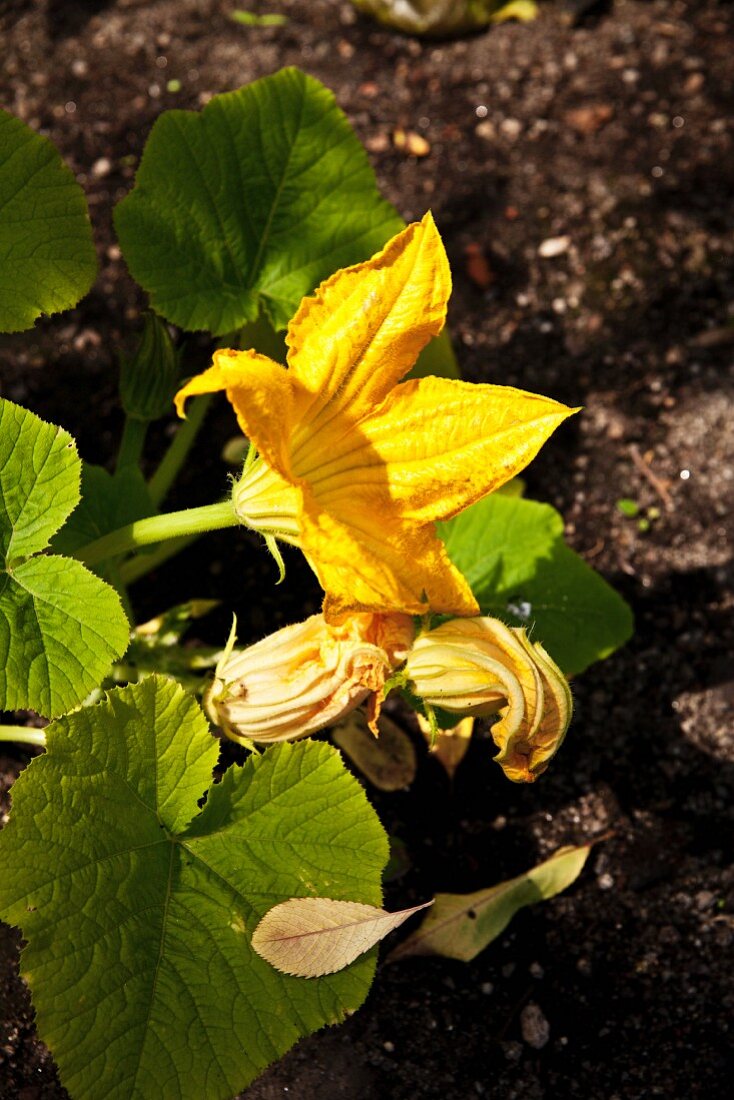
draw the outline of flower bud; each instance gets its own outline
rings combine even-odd
[[[287,626],[244,650],[226,652],[218,665],[214,681],[204,701],[209,716],[231,739],[243,742],[273,742],[303,737],[336,722],[374,693],[372,720],[376,720],[386,677],[394,667],[404,661],[415,631],[409,615],[352,614],[336,625],[327,624],[321,613],[301,623]]]
[[[531,644],[524,629],[510,628],[491,617],[451,620],[417,638],[407,660],[406,671],[410,689],[430,706],[461,715],[483,717],[498,714],[499,718],[490,731],[500,751],[495,758],[509,779],[518,782],[532,782],[543,772],[562,742],[572,714],[572,700],[567,680],[539,643]]]
[[[143,332],[138,346],[131,357],[120,356],[120,393],[123,407],[128,417],[146,421],[151,421],[163,416],[169,411],[173,396],[179,384],[179,354],[174,346],[166,324],[151,312],[145,314]]]

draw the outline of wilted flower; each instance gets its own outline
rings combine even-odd
[[[225,652],[204,702],[211,719],[232,739],[243,742],[273,742],[300,738],[334,723],[371,696],[371,721],[376,720],[387,675],[404,661],[415,631],[409,616],[360,613],[346,617],[340,625],[330,625],[320,613],[303,622],[283,628],[244,650]]]
[[[451,285],[448,260],[431,215],[408,227],[367,262],[337,272],[302,302],[287,331],[288,369],[253,351],[217,351],[212,367],[183,386],[175,401],[180,413],[189,395],[225,390],[242,430],[258,450],[257,460],[248,463],[232,498],[240,520],[271,539],[279,537],[302,548],[326,593],[324,611],[329,620],[349,611],[474,614],[479,610],[468,584],[450,560],[433,522],[449,518],[508,481],[530,461],[557,426],[574,411],[550,399],[504,386],[482,385],[432,377],[400,383],[425,345],[443,328]]]
[[[409,689],[430,706],[461,715],[480,717],[498,714],[500,719],[492,726],[492,736],[500,751],[495,758],[510,780],[532,782],[543,772],[562,742],[572,714],[572,699],[566,679],[540,644],[530,642],[524,629],[508,627],[494,618],[453,619],[418,637],[408,657],[405,668]]]

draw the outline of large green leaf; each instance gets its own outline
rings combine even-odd
[[[71,436],[16,405],[0,399],[0,709],[30,708],[51,717],[78,704],[99,684],[114,659],[122,655],[128,643],[128,625],[117,594],[78,562],[64,557],[40,554],[80,499],[80,462]]]
[[[633,621],[630,609],[624,600],[563,541],[563,518],[548,505],[495,493],[438,527],[452,561],[466,577],[484,614],[491,615],[511,624],[532,630],[532,640],[540,641],[567,675],[577,674],[593,662],[609,655],[632,636]]]
[[[20,926],[27,941],[21,969],[32,990],[40,1033],[56,1057],[65,1086],[76,1100],[162,1097],[166,1100],[228,1100],[300,1037],[355,1010],[366,996],[374,968],[374,953],[360,959],[343,972],[320,979],[296,979],[277,972],[253,951],[250,936],[270,908],[292,897],[323,896],[381,904],[380,874],[389,854],[386,837],[358,782],[347,773],[335,749],[310,741],[276,747],[227,772],[220,784],[211,787],[202,813],[196,802],[209,784],[217,746],[197,705],[175,682],[155,677],[109,693],[101,704],[64,717],[47,728],[47,755],[33,761],[14,787],[11,821],[0,837],[0,906],[6,919]]]
[[[51,142],[0,108],[0,331],[15,332],[31,327],[39,315],[73,307],[89,290],[96,275],[97,265],[86,201],[81,188]]]
[[[338,268],[365,259],[403,225],[395,211],[379,194],[367,156],[329,90],[298,69],[285,69],[239,90],[214,97],[200,113],[172,110],[159,116],[148,139],[133,191],[115,209],[115,223],[123,253],[134,277],[150,295],[152,306],[169,320],[188,330],[205,329],[221,335],[257,318],[262,303],[276,329],[284,328],[304,295]]]
[[[69,554],[107,534],[137,520],[152,515],[155,511],[145,479],[137,466],[126,466],[112,475],[102,467],[84,462],[82,467],[81,484],[81,499],[68,521],[53,539],[52,545],[54,550]]]

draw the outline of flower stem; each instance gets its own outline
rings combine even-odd
[[[0,725],[0,742],[7,741],[27,744],[39,747],[45,747],[46,741],[45,731],[41,729],[10,725]]]
[[[148,428],[148,422],[143,420],[127,416],[125,420],[122,436],[116,462],[116,470],[119,471],[126,466],[137,466],[141,456]]]
[[[189,405],[186,419],[178,429],[160,464],[150,480],[149,489],[152,500],[157,507],[167,494],[187,456],[196,438],[212,400],[211,395],[196,397]]]
[[[168,540],[238,525],[240,521],[235,514],[232,502],[229,498],[223,502],[137,520],[90,543],[78,550],[75,556],[87,565],[93,565],[108,558],[115,557],[140,547]]]

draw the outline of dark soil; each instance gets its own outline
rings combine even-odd
[[[584,414],[554,438],[528,473],[529,494],[563,510],[570,542],[633,603],[638,628],[631,644],[575,682],[576,718],[562,752],[537,786],[519,788],[504,781],[485,741],[475,743],[452,784],[424,751],[412,791],[373,797],[386,826],[407,844],[412,869],[388,886],[388,907],[397,908],[441,890],[470,891],[519,872],[559,845],[614,832],[596,848],[579,882],[560,898],[522,914],[472,965],[420,959],[381,968],[366,1006],[343,1027],[307,1039],[247,1091],[248,1100],[367,1100],[375,1097],[620,1100],[728,1096],[731,1079],[734,774],[733,566],[734,422],[732,223],[732,7],[712,0],[618,0],[607,14],[574,23],[561,3],[548,3],[534,25],[506,25],[464,40],[425,44],[378,29],[344,3],[313,0],[259,0],[247,8],[288,14],[287,26],[269,29],[236,28],[225,16],[235,0],[7,0],[0,8],[2,105],[52,136],[88,191],[103,268],[95,288],[79,308],[2,343],[0,392],[70,429],[88,459],[109,462],[121,423],[115,404],[115,350],[127,342],[143,301],[127,275],[111,230],[111,206],[129,190],[143,143],[158,112],[172,106],[191,107],[287,64],[299,64],[330,86],[368,148],[384,191],[408,220],[432,206],[452,260],[455,284],[450,320],[465,377],[522,386],[586,408]],[[297,555],[290,555],[288,583],[271,596],[272,564],[245,535],[229,532],[196,545],[133,592],[141,618],[183,595],[225,596],[254,637],[317,608],[319,593]],[[17,936],[8,930],[0,942],[3,1006],[0,1028],[0,1094],[4,1100],[63,1097],[51,1058],[34,1036],[29,1000],[15,972]],[[221,402],[171,503],[207,503],[226,483],[218,455],[234,424]],[[550,1039],[540,1050],[528,1042],[527,1007],[535,1005],[549,1023]],[[620,497],[656,510],[646,532],[615,508]],[[393,144],[398,127],[426,138],[431,150],[418,159]],[[6,753],[0,759],[7,786],[28,758]],[[553,258],[538,252],[549,238],[566,238]],[[225,613],[208,628],[218,641],[226,629]],[[149,446],[153,461],[165,442],[163,429]]]

